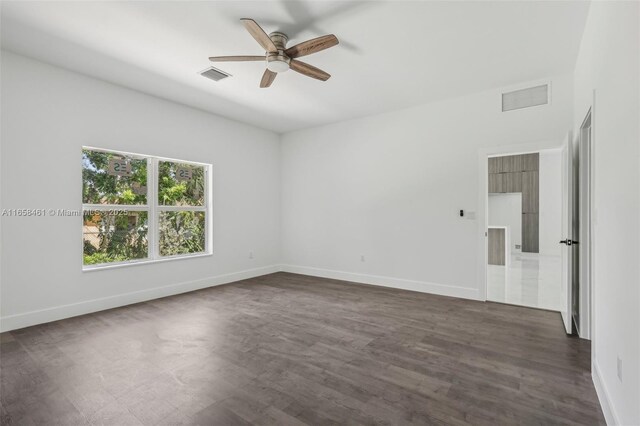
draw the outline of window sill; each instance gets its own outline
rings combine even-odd
[[[117,262],[105,264],[82,266],[82,272],[91,272],[103,270],[120,268],[141,265],[145,265],[172,261],[189,259],[207,257],[213,256],[213,253],[195,253],[197,254],[185,255],[179,255],[155,259],[150,259],[136,260],[121,262]]]

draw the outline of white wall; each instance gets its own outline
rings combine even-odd
[[[521,252],[521,249],[516,249],[516,245],[521,247],[522,241],[522,193],[490,193],[488,197],[488,224],[491,226],[509,226],[510,240],[511,245],[510,250],[512,253],[517,252]]]
[[[640,244],[639,141],[640,93],[639,38],[640,14],[638,2],[592,2],[575,70],[574,128],[576,133],[592,102],[593,89],[596,93],[592,129],[595,149],[594,182],[594,298],[594,381],[608,421],[628,425],[640,425],[640,261]],[[617,376],[617,357],[621,358],[623,365],[621,381]]]
[[[3,208],[56,208],[77,209],[81,208],[81,146],[86,145],[212,163],[213,167],[213,256],[82,273],[81,217],[58,218],[54,217],[30,218],[2,217],[2,291],[1,312],[3,330],[234,280],[277,270],[280,256],[280,208],[279,135],[123,88],[2,51],[1,188]],[[248,259],[250,250],[255,259]]]
[[[561,247],[559,242],[562,238],[562,158],[560,150],[544,150],[540,152],[539,171],[539,250],[541,255],[548,255],[561,256]]]
[[[283,258],[288,270],[465,297],[481,297],[479,273],[478,234],[484,212],[476,212],[477,220],[463,220],[457,215],[460,209],[476,211],[481,182],[486,182],[486,177],[479,172],[478,160],[480,148],[547,140],[560,142],[569,129],[572,118],[572,76],[553,78],[553,105],[503,113],[499,111],[500,90],[494,90],[380,115],[284,134],[282,141],[282,191]]]

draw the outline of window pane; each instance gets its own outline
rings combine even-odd
[[[159,251],[161,256],[169,256],[181,254],[197,253],[205,251],[205,212],[183,211],[162,211],[159,216]]]
[[[127,261],[137,259],[143,259],[148,257],[148,213],[140,211],[104,212],[84,212],[83,232],[84,258],[83,265],[88,265]]]
[[[82,161],[83,167],[83,203],[90,204],[127,204],[131,205],[147,203],[147,160],[136,158],[114,153],[94,151],[83,149]]]
[[[160,161],[158,173],[158,202],[161,205],[178,206],[204,206],[204,167],[165,161]]]

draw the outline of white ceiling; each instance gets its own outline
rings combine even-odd
[[[370,2],[286,1],[58,2],[2,2],[2,42],[3,48],[151,94],[279,132],[283,132],[397,109],[436,100],[572,72],[589,5],[586,1],[537,1],[481,2],[374,1]],[[261,90],[258,86],[265,65],[261,62],[221,63],[215,65],[233,76],[216,84],[197,73],[211,65],[207,57],[222,55],[262,55],[262,50],[239,22],[242,17],[252,17],[268,32],[279,30],[290,35],[289,45],[328,33],[334,33],[342,42],[337,46],[303,59],[333,75],[326,83],[289,71],[278,76],[271,88]]]

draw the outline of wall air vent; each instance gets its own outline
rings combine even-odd
[[[545,84],[529,88],[508,92],[502,94],[502,110],[503,112],[547,104],[549,103],[549,84]]]
[[[225,72],[213,67],[210,67],[199,73],[203,76],[210,79],[215,81],[219,81],[226,78],[230,76],[230,74],[226,73]]]

